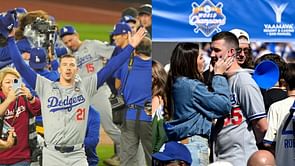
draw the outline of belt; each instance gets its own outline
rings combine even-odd
[[[143,106],[139,106],[134,104],[131,104],[126,106],[130,109],[141,110],[145,108]]]
[[[62,153],[68,153],[79,150],[84,147],[84,144],[78,144],[73,146],[59,145],[51,145],[45,144],[44,146],[49,149],[52,150],[56,150]]]

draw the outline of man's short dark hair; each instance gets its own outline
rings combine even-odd
[[[124,16],[131,16],[135,18],[137,18],[138,14],[138,10],[132,7],[127,7],[129,8],[126,8],[122,11],[121,16],[122,19]]]
[[[226,44],[227,42],[228,47],[234,48],[238,48],[239,46],[239,42],[237,38],[233,33],[227,31],[224,31],[220,32],[216,34],[212,37],[212,42],[216,41],[217,40],[223,40],[221,39],[225,40]]]
[[[285,74],[285,80],[287,84],[289,89],[287,90],[295,90],[295,63],[288,63],[287,66]]]
[[[143,38],[143,39],[135,49],[136,54],[137,53],[140,53],[145,55],[147,56],[151,56],[152,48],[152,42],[150,38],[146,37]]]
[[[59,60],[60,64],[61,63],[62,59],[67,58],[72,58],[76,59],[77,58],[73,55],[71,54],[68,54],[61,56]]]

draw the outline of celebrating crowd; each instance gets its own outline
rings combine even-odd
[[[152,138],[151,129],[151,116],[146,105],[151,102],[151,14],[152,8],[150,4],[144,4],[135,8],[131,7],[124,9],[121,16],[110,35],[111,41],[108,43],[97,40],[80,40],[79,32],[71,25],[58,27],[55,18],[43,10],[29,11],[20,7],[3,11],[0,16],[0,86],[0,132],[0,165],[93,165],[98,165],[99,157],[96,152],[99,141],[100,123],[114,143],[114,156],[103,161],[107,165],[151,165],[151,159],[152,147],[150,143]],[[126,114],[122,117],[124,124],[113,124],[111,99],[119,94],[123,94],[125,105],[124,110]],[[137,126],[144,128],[145,132],[140,132]]]
[[[144,4],[136,8],[130,7],[123,10],[120,18],[110,34],[110,42],[106,43],[98,40],[81,40],[79,33],[73,25],[58,26],[54,17],[42,10],[30,11],[20,7],[8,10],[0,13],[0,165],[26,166],[31,165],[74,165],[78,166],[89,165],[93,166],[98,165],[99,157],[96,151],[100,138],[100,125],[114,142],[114,155],[102,162],[107,165],[138,166],[182,166],[231,165],[235,166],[276,165],[295,165],[295,64],[292,45],[281,43],[276,45],[268,44],[256,45],[250,41],[250,36],[246,31],[236,28],[229,31],[222,31],[213,35],[210,43],[178,42],[171,54],[169,70],[165,70],[161,63],[152,57],[152,5]]]

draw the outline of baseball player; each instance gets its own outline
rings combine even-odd
[[[40,98],[42,105],[42,112],[45,134],[45,148],[43,148],[43,165],[59,165],[84,166],[88,165],[87,163],[83,144],[85,136],[88,117],[88,111],[90,104],[90,100],[97,92],[97,90],[105,81],[109,77],[115,72],[118,67],[128,60],[131,53],[145,35],[146,34],[145,29],[141,28],[135,35],[130,38],[128,47],[118,57],[114,58],[103,68],[99,72],[81,80],[76,75],[78,71],[77,62],[75,57],[71,55],[63,56],[60,60],[60,66],[58,70],[60,74],[60,78],[59,82],[53,82],[37,74],[29,67],[25,63],[22,58],[18,49],[15,44],[15,39],[11,35],[8,39],[9,52],[17,70],[19,71],[21,75],[37,93]]]
[[[97,72],[101,70],[104,65],[104,60],[110,58],[114,50],[114,46],[107,45],[97,40],[86,40],[82,42],[79,38],[79,36],[74,27],[70,26],[63,26],[60,31],[60,37],[63,41],[66,46],[72,51],[74,56],[76,57],[79,70],[78,73],[82,79]],[[98,93],[91,99],[91,104],[95,109],[100,111],[101,119],[101,123],[104,130],[110,137],[113,141],[115,145],[115,153],[119,155],[120,149],[119,151],[120,145],[120,131],[117,127],[112,121],[112,116],[111,111],[112,113],[111,105],[108,98],[110,97],[111,93],[110,88],[106,85],[108,84],[104,84],[98,89]]]
[[[232,109],[229,116],[223,120],[224,119],[219,119],[216,126],[222,128],[217,135],[215,149],[216,160],[225,160],[230,162],[234,165],[246,166],[249,156],[257,150],[256,144],[261,143],[267,128],[266,116],[262,96],[259,88],[249,73],[243,71],[241,67],[240,67],[236,58],[236,50],[239,45],[238,40],[234,34],[230,32],[220,32],[212,37],[211,49],[212,49],[211,57],[216,59],[235,56],[233,63],[226,72],[231,93],[230,97],[232,105]],[[255,135],[257,140],[255,141]],[[255,134],[254,137],[253,129]]]
[[[89,166],[96,166],[98,163],[99,159],[97,155],[96,148],[99,141],[100,117],[98,110],[97,112],[93,107],[89,107],[89,115],[86,134],[84,142],[87,159]],[[49,71],[45,69],[45,68],[47,64],[46,57],[47,57],[46,52],[44,48],[38,48],[32,48],[30,55],[30,57],[29,64],[31,68],[35,70],[35,72],[48,79],[52,81],[56,81],[59,80],[59,74],[56,69],[56,71]],[[42,121],[42,117],[40,115],[40,117],[36,117],[36,120],[38,118],[38,125],[36,126],[40,128],[38,129],[43,129],[43,132],[39,132],[43,135],[44,138],[44,130]],[[48,56],[51,57],[50,53]],[[43,144],[40,145],[43,146]]]

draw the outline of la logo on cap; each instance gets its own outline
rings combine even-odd
[[[9,30],[13,28],[13,24],[11,23],[7,28],[8,30],[9,28]]]
[[[41,61],[38,55],[36,55],[35,58],[35,62],[38,63]],[[41,48],[37,48],[38,52],[40,49]]]
[[[37,55],[35,58],[35,62],[38,63],[41,61],[39,57]]]
[[[166,144],[163,144],[159,151],[160,152],[164,152]]]
[[[63,30],[65,32],[67,32],[68,30],[65,26]]]

